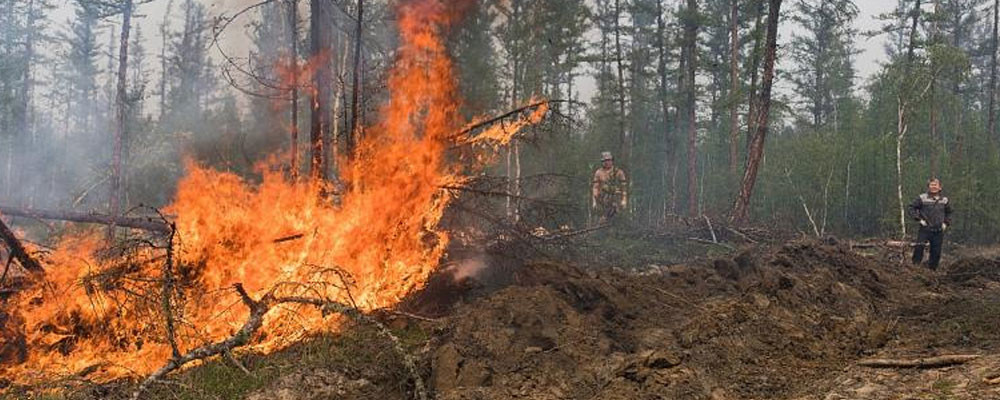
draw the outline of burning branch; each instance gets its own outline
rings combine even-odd
[[[235,335],[222,341],[199,347],[179,357],[172,357],[166,364],[143,381],[133,394],[132,399],[138,399],[149,385],[188,363],[217,355],[230,351],[234,348],[243,346],[249,343],[251,337],[261,327],[264,315],[270,310],[270,306],[267,302],[267,296],[261,301],[255,301],[247,294],[240,283],[233,286],[243,302],[250,310],[250,314],[246,322]]]
[[[164,222],[158,221],[154,218],[150,217],[124,217],[93,213],[73,211],[33,209],[29,208],[19,208],[0,205],[0,213],[11,216],[15,216],[42,219],[56,220],[83,223],[90,223],[108,225],[113,224],[119,227],[124,227],[162,233],[170,233],[169,225]]]
[[[163,270],[162,306],[165,318],[167,339],[171,347],[173,360],[181,357],[180,351],[176,341],[174,322],[171,304],[171,298],[173,291],[173,244],[176,233],[176,224],[171,224],[169,238],[166,250],[166,259]]]
[[[24,269],[34,273],[43,274],[44,270],[38,262],[28,254],[26,250],[10,228],[0,219],[0,239],[2,239],[9,249],[11,258],[16,258]],[[8,214],[2,209],[0,209],[0,213]],[[7,275],[5,270],[4,275]]]
[[[567,100],[541,100],[514,109],[504,114],[481,121],[470,124],[452,136],[452,138],[462,138],[479,130],[497,123],[501,123],[508,119],[522,115],[536,110],[541,107],[546,107],[554,103],[570,102]]]
[[[316,298],[291,296],[287,297],[275,297],[272,291],[266,294],[258,301],[253,299],[245,290],[241,284],[235,284],[234,288],[243,302],[251,310],[248,319],[237,333],[231,337],[222,341],[201,346],[183,355],[176,354],[162,367],[144,380],[133,394],[132,399],[137,400],[151,384],[163,378],[168,374],[191,362],[219,355],[226,356],[230,355],[233,349],[247,345],[252,337],[261,328],[264,316],[274,307],[284,304],[296,304],[313,306],[319,309],[324,316],[335,313],[346,316],[356,321],[372,325],[384,336],[392,342],[393,348],[402,358],[404,364],[414,380],[416,397],[421,400],[429,399],[426,388],[417,368],[415,359],[406,351],[401,342],[384,324],[361,312],[358,308],[334,301]],[[165,304],[169,318],[169,303]],[[176,346],[172,340],[171,345]]]

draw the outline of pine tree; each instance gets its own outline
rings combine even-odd
[[[852,95],[855,75],[852,57],[858,53],[854,46],[858,31],[853,27],[859,11],[852,0],[798,0],[793,9],[792,20],[803,28],[792,35],[790,55],[795,64],[791,72],[791,79],[796,93],[805,104],[804,108],[812,118],[808,124],[815,128],[823,127],[833,122],[838,104]]]
[[[165,106],[166,114],[162,123],[167,131],[200,132],[204,115],[204,104],[211,88],[209,62],[207,55],[208,44],[207,23],[204,6],[192,0],[185,0],[181,5],[183,24],[179,32],[175,32],[168,46],[167,59],[168,94]]]

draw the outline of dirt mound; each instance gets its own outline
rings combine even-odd
[[[946,270],[946,279],[953,283],[957,283],[973,285],[988,285],[992,283],[1000,282],[1000,257],[996,256],[973,256],[975,257],[962,258],[949,265]]]
[[[910,304],[934,305],[940,300],[927,270],[887,263],[877,257],[865,257],[833,242],[798,241],[774,248],[750,250],[733,257],[686,265],[652,266],[641,272],[583,270],[558,263],[530,264],[516,272],[513,285],[458,307],[434,342],[431,383],[441,399],[622,399],[645,398],[697,399],[803,399],[835,391],[839,374],[856,360],[881,352],[891,343],[918,342],[925,332],[910,325],[901,329],[898,315]],[[988,347],[996,344],[989,339],[981,342]]]

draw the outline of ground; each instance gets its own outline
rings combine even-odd
[[[939,272],[907,264],[901,250],[883,246],[857,247],[846,241],[796,238],[728,247],[689,241],[684,235],[598,233],[572,252],[539,250],[536,256],[502,261],[509,248],[479,255],[483,268],[461,273],[461,262],[442,270],[425,290],[402,304],[404,312],[431,317],[426,319],[386,312],[379,315],[417,358],[433,397],[440,399],[766,399],[824,400],[845,399],[1000,399],[1000,384],[987,382],[1000,375],[1000,252],[987,249],[953,249]],[[238,356],[250,375],[229,362],[217,361],[187,370],[154,387],[146,398],[211,399],[405,399],[413,396],[413,383],[398,356],[369,326],[347,326],[343,332],[316,338],[276,354]],[[5,398],[126,398],[134,383],[85,384],[69,379],[50,386],[64,388],[48,394],[39,388],[9,388]],[[857,365],[857,361],[872,358],[911,359],[950,354],[974,354],[982,357],[964,364],[932,369],[876,369]]]

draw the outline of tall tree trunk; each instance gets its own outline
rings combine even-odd
[[[738,20],[739,0],[731,0],[730,26],[730,97],[728,100],[730,110],[729,121],[730,126],[729,151],[729,163],[730,171],[735,175],[738,170],[738,154],[739,132],[738,120],[739,76],[738,68],[739,62],[739,51]]]
[[[117,89],[115,98],[116,120],[113,148],[110,202],[110,215],[116,218],[120,213],[122,194],[122,179],[123,147],[128,135],[127,128],[127,96],[126,85],[129,37],[132,9],[133,5],[132,0],[125,0],[123,6],[123,19],[120,38],[119,61],[117,77]],[[115,224],[109,224],[108,235],[109,240],[114,240]]]
[[[1000,0],[995,0],[993,10],[993,30],[991,40],[991,55],[990,70],[989,95],[988,121],[987,134],[990,140],[996,144],[996,114],[995,110],[997,70],[998,34],[998,20],[1000,20]]]
[[[290,155],[289,168],[290,174],[293,180],[297,180],[299,169],[299,155],[298,151],[299,129],[298,125],[299,77],[299,58],[298,49],[299,33],[298,26],[299,22],[298,9],[298,0],[287,0],[290,35],[290,60],[292,73],[292,78],[290,94],[290,142],[289,147]]]
[[[621,15],[620,0],[615,0],[614,13],[615,48],[618,82],[618,92],[619,114],[618,116],[620,157],[624,158],[626,163],[631,159],[631,145],[625,123],[626,114],[625,111],[625,88],[623,58],[621,43],[621,28],[620,23]]]
[[[755,15],[755,21],[753,34],[754,42],[752,49],[750,71],[749,71],[751,78],[748,96],[749,99],[747,123],[747,149],[749,150],[753,135],[756,131],[757,111],[758,106],[757,101],[760,65],[761,44],[764,36],[760,33],[763,29],[763,16],[764,0],[756,0]]]
[[[506,214],[509,220],[514,221],[519,220],[519,216],[518,203],[512,198],[519,192],[520,166],[520,151],[518,142],[515,137],[506,151],[506,159],[507,195],[505,200]],[[511,107],[516,107],[519,101],[519,93],[521,62],[521,57],[519,43],[516,37],[511,49],[512,74],[511,79]],[[511,18],[514,23],[520,23],[522,0],[512,0],[511,9]]]
[[[921,0],[916,0],[913,11],[911,13],[911,20],[912,18],[909,42],[907,48],[907,72],[909,72],[914,59],[915,53],[916,41],[919,25],[921,10]]]
[[[938,70],[932,58],[931,65],[932,73],[930,87],[929,107],[930,151],[930,174],[933,178],[939,176],[940,156],[940,147],[943,142],[939,139],[938,124],[938,115],[936,94],[937,72]],[[931,45],[937,44],[939,39],[939,30],[938,17],[932,22],[931,33]],[[934,15],[940,14],[940,0],[934,0]]]
[[[313,181],[318,182],[326,179],[327,166],[324,148],[324,133],[329,130],[330,118],[330,97],[332,80],[330,66],[328,60],[331,54],[332,14],[331,10],[332,4],[329,0],[311,0],[310,33],[310,50],[312,59],[321,59],[312,76],[313,86],[311,103],[312,107],[311,114],[310,148],[311,150],[310,177]]]
[[[902,185],[903,187],[902,168],[902,148],[903,140],[908,130],[906,110],[907,104],[900,94],[897,100],[898,105],[897,110],[897,124],[896,147],[896,165],[897,195],[901,240],[906,237],[905,210],[903,200]]]
[[[697,137],[696,104],[696,87],[697,53],[698,7],[697,0],[687,0],[685,27],[685,44],[687,48],[688,60],[685,73],[686,77],[686,96],[687,138],[688,214],[695,217],[698,213],[697,151],[696,144]]]
[[[332,168],[332,173],[331,177],[335,182],[339,182],[339,167],[337,161],[338,151],[342,151],[346,145],[344,136],[346,131],[350,133],[348,123],[347,90],[342,78],[340,80],[341,84],[335,85],[333,96],[334,102],[332,106],[332,111],[333,119],[331,123],[333,131],[331,136],[333,139],[332,148],[328,149],[326,156],[330,157],[330,161]],[[334,70],[339,76],[343,76],[344,72],[347,67],[347,62],[349,54],[346,50],[350,44],[350,39],[348,35],[340,35],[337,44],[336,50],[338,55]]]
[[[663,213],[665,219],[668,212],[668,196],[674,190],[672,186],[667,185],[667,179],[670,174],[671,165],[676,153],[673,144],[669,120],[669,103],[667,87],[668,74],[667,73],[667,54],[665,41],[666,33],[666,24],[664,20],[664,15],[663,0],[657,0],[657,44],[659,56],[658,69],[658,73],[660,78],[659,87],[659,93],[661,110],[663,117],[663,134],[662,138],[665,149],[665,156],[663,160],[662,171],[663,199]]]
[[[939,137],[938,129],[938,125],[936,93],[936,77],[931,76],[931,85],[929,101],[929,118],[930,140],[930,176],[935,177],[939,176],[940,158],[940,153],[939,148],[942,142]]]
[[[769,112],[776,54],[776,42],[780,7],[782,0],[769,0],[766,47],[766,51],[761,92],[759,96],[760,111],[754,124],[756,129],[752,138],[739,194],[735,202],[731,215],[731,222],[742,223],[747,220],[749,205],[756,179],[759,165],[763,157],[765,140],[769,124]]]
[[[161,43],[160,56],[161,75],[160,76],[160,94],[159,103],[160,121],[164,120],[166,109],[166,99],[167,91],[166,87],[167,77],[167,64],[166,49],[168,48],[169,30],[169,18],[172,8],[173,0],[168,0],[160,26]]]
[[[36,139],[31,127],[30,120],[32,89],[32,70],[35,48],[35,0],[29,0],[28,5],[26,19],[26,27],[27,31],[24,44],[25,48],[24,59],[21,79],[22,85],[18,90],[18,96],[15,117],[15,131],[17,135],[26,136],[32,148],[37,148],[35,143]],[[35,191],[38,185],[30,185],[29,203],[33,202]]]
[[[359,140],[361,135],[360,112],[361,90],[361,78],[362,42],[364,10],[364,0],[358,0],[357,5],[358,11],[354,42],[353,57],[352,101],[351,110],[350,132],[348,132],[347,149],[348,153],[353,152],[357,140]]]

